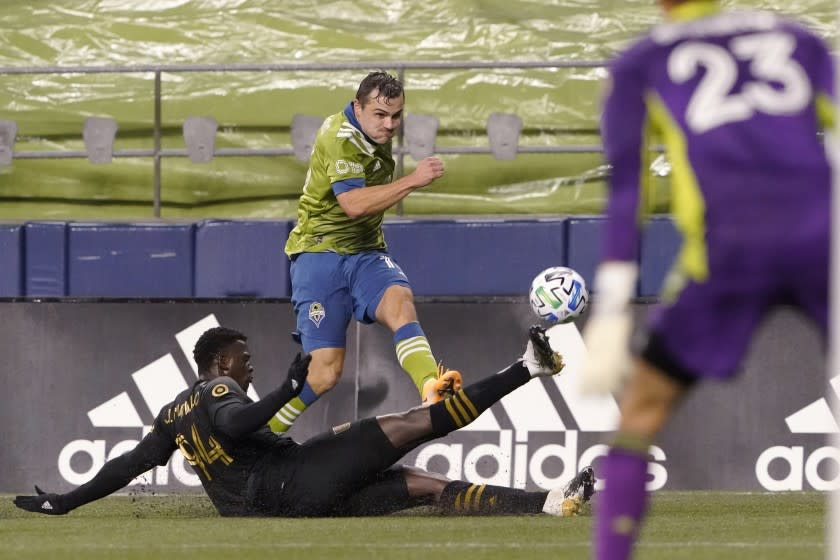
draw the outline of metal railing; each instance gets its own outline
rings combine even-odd
[[[153,216],[161,216],[161,162],[164,157],[190,157],[187,149],[166,149],[162,147],[162,74],[193,73],[248,72],[287,72],[365,70],[376,68],[394,69],[402,82],[408,70],[460,69],[468,70],[483,69],[557,69],[598,68],[606,66],[606,61],[583,61],[549,60],[545,61],[465,61],[413,62],[384,61],[329,63],[179,64],[164,65],[144,64],[124,66],[0,67],[0,75],[95,74],[153,74],[153,147],[149,149],[133,149],[113,150],[112,158],[148,157],[153,159]],[[258,157],[295,155],[292,147],[272,148],[215,148],[213,157]],[[603,151],[600,144],[579,145],[519,146],[516,153],[599,153]],[[53,151],[14,151],[13,159],[82,159],[90,157],[88,151]],[[491,147],[436,147],[435,152],[441,154],[491,154]],[[402,128],[393,149],[396,161],[396,175],[401,176],[404,171],[404,159],[407,152]]]

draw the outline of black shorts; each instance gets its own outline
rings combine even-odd
[[[337,427],[298,446],[280,449],[265,459],[256,467],[249,483],[248,500],[257,515],[293,517],[305,517],[382,514],[377,503],[382,494],[399,494],[399,489],[405,487],[404,477],[400,473],[388,470],[399,455],[384,434],[375,419],[367,419]]]

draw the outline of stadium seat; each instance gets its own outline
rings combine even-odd
[[[659,294],[664,280],[679,250],[682,239],[671,218],[667,217],[654,217],[649,222],[643,234],[640,252],[640,270],[639,295],[643,297],[655,296]]]
[[[112,162],[114,148],[115,136],[118,129],[118,125],[114,119],[107,117],[89,117],[85,119],[83,127],[83,139],[88,159],[91,163],[98,164],[104,164]]]
[[[214,118],[210,117],[191,116],[186,118],[183,124],[183,135],[186,147],[190,160],[194,163],[208,163],[213,160],[215,149],[215,143],[218,124]]]
[[[305,162],[309,160],[315,141],[318,131],[324,120],[323,118],[314,116],[299,114],[295,114],[292,119],[290,131],[294,154],[297,160]]]
[[[288,259],[284,252],[284,246],[293,225],[292,221],[244,221],[208,220],[198,224],[195,235],[195,297],[250,297],[273,298],[289,297],[291,294]]]
[[[0,167],[11,164],[13,158],[14,146],[16,140],[18,127],[16,122],[12,120],[0,120]]]
[[[23,295],[23,271],[22,267],[23,237],[23,226],[15,224],[0,224],[0,272],[0,297],[19,297]]]
[[[132,224],[33,222],[0,231],[4,265],[0,283],[0,297],[163,297],[240,297],[281,298],[290,297],[289,264],[282,248],[295,222],[288,220],[266,221],[209,220],[195,224]],[[524,296],[534,274],[550,266],[566,265],[577,270],[590,285],[600,258],[602,216],[539,220],[470,219],[462,220],[389,220],[383,225],[390,252],[409,277],[417,296]],[[654,217],[644,231],[640,253],[639,297],[656,296],[682,241],[669,217]]]
[[[415,294],[422,296],[458,296],[474,295],[483,296],[526,296],[534,275],[547,267],[565,263],[565,219],[551,219],[546,220],[470,220],[385,222],[384,230],[390,253],[409,278]]]
[[[67,295],[67,224],[63,222],[27,222],[24,227],[24,260],[25,296],[30,297],[62,297]]]
[[[404,139],[409,153],[414,160],[419,161],[427,157],[434,155],[437,130],[439,125],[438,119],[432,115],[416,114],[409,114],[405,116],[404,131],[405,134]]]
[[[171,298],[186,298],[193,296],[193,224],[134,223],[130,224],[70,223],[67,231],[68,296],[90,297]]]
[[[489,115],[487,123],[487,132],[492,154],[496,159],[503,160],[511,160],[515,158],[518,152],[519,138],[523,124],[522,120],[518,115],[510,113],[502,113],[494,112]]]

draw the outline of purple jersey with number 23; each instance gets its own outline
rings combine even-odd
[[[826,333],[827,315],[831,171],[820,131],[833,124],[833,62],[824,42],[807,29],[771,13],[753,11],[725,12],[708,10],[687,19],[656,26],[612,63],[601,128],[606,154],[612,167],[603,260],[634,261],[639,247],[640,217],[645,212],[652,145],[665,144],[671,169],[671,210],[684,239],[681,251],[663,289],[662,303],[651,317],[650,330],[680,367],[700,375],[727,377],[735,373],[754,332],[766,313],[778,304],[795,304]]]

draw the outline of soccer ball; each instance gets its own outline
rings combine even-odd
[[[533,310],[538,317],[549,322],[562,323],[571,322],[580,316],[588,306],[589,294],[584,279],[573,269],[566,267],[551,267],[539,273],[533,280],[529,295],[530,303]]]

